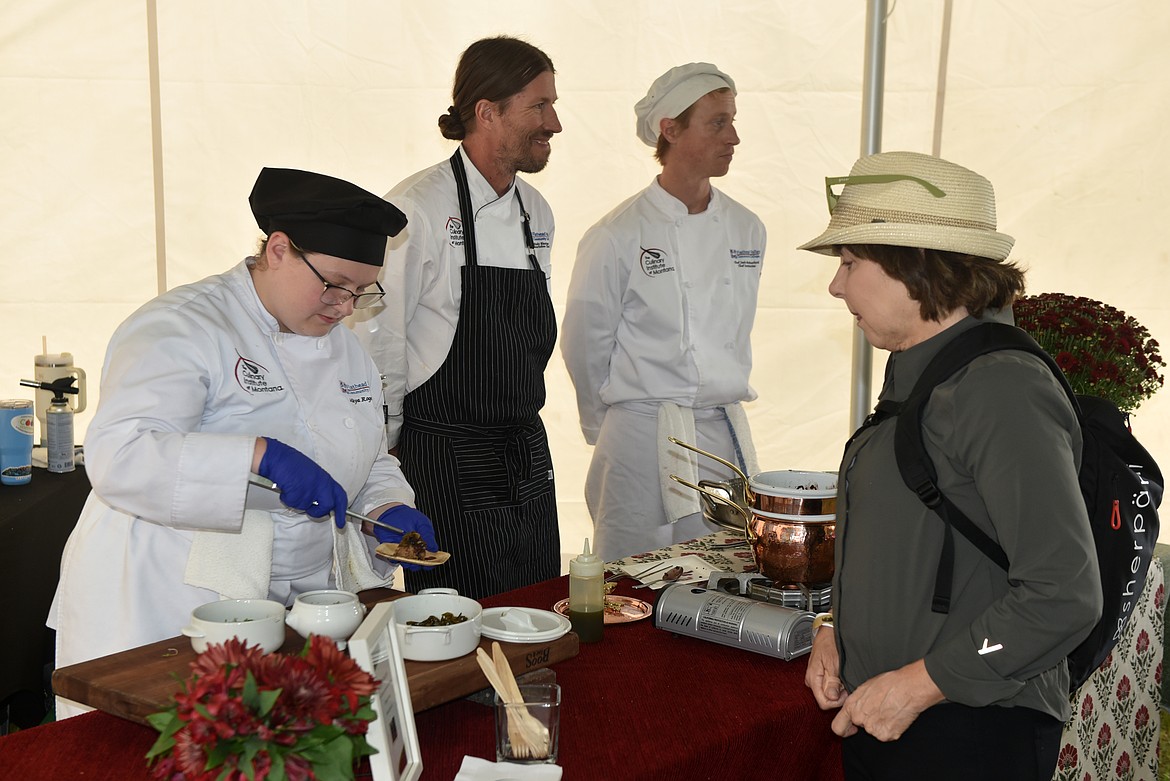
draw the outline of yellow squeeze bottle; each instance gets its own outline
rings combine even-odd
[[[585,538],[583,553],[569,562],[569,603],[568,616],[571,622],[573,631],[577,633],[581,642],[588,643],[601,641],[604,623],[604,568],[599,556],[590,552],[589,538]]]

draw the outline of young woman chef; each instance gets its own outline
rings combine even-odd
[[[344,519],[347,506],[421,535],[431,550],[436,545],[430,521],[411,506],[414,496],[385,443],[380,377],[374,364],[340,320],[383,296],[377,278],[387,239],[402,230],[407,219],[390,203],[348,182],[303,170],[262,169],[248,201],[265,236],[257,254],[224,273],[169,291],[143,306],[115,331],[106,354],[99,406],[86,436],[87,470],[93,489],[63,555],[60,581],[48,624],[57,629],[57,666],[64,666],[178,635],[195,606],[221,598],[269,598],[289,605],[303,591],[335,587],[353,591],[390,584],[394,566],[372,557],[372,547],[401,537],[375,527],[372,538]],[[248,485],[251,472],[273,480],[280,493]],[[59,701],[58,717],[78,712]]]

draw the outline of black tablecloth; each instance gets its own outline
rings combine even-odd
[[[0,486],[0,592],[6,595],[3,639],[0,643],[0,704],[9,705],[23,696],[34,703],[33,710],[44,700],[46,663],[51,665],[53,657],[53,633],[44,626],[58,580],[61,554],[68,537],[75,525],[90,489],[85,469],[79,466],[74,472],[60,474],[51,473],[44,469],[34,468],[31,482],[22,486]],[[29,709],[13,707],[13,721],[22,726],[16,714]]]

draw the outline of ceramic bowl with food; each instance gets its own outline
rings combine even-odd
[[[415,595],[402,597],[394,601],[395,626],[403,659],[418,661],[440,661],[456,658],[471,653],[479,646],[482,628],[482,607],[477,601],[460,595],[454,589],[424,589]]]
[[[209,645],[221,644],[234,637],[249,646],[258,646],[267,653],[277,650],[285,643],[285,606],[275,601],[255,599],[229,599],[204,604],[193,610],[188,625],[181,630],[182,634],[190,638],[194,650],[201,654]]]

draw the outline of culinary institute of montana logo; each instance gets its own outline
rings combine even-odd
[[[244,391],[250,394],[262,393],[279,392],[284,390],[283,385],[270,385],[267,374],[269,370],[265,367],[252,360],[243,357],[237,352],[238,359],[236,363],[234,372],[237,382]]]
[[[464,233],[461,219],[453,216],[449,217],[445,227],[448,235],[449,245],[453,247],[460,247],[464,245]]]
[[[671,263],[663,250],[655,248],[641,248],[641,254],[639,260],[642,269],[647,276],[653,277],[661,274],[675,271],[675,267]]]

